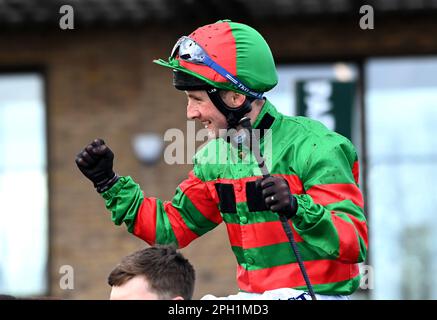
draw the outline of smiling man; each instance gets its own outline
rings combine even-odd
[[[208,129],[208,135],[210,139],[222,137],[227,134],[228,124],[226,117],[213,103],[205,90],[198,90],[194,91],[185,91],[187,98],[187,119],[196,120],[202,123],[205,129]],[[231,108],[237,109],[245,102],[246,96],[240,93],[232,91],[220,91],[220,97],[224,103]],[[244,115],[254,119],[258,115],[264,103],[264,100],[254,100],[251,105],[251,110]],[[182,73],[175,73],[175,84],[181,81],[180,77],[187,77]],[[187,88],[186,86],[178,85],[175,87],[183,88]]]
[[[155,60],[157,64],[172,69],[174,86],[188,95],[187,118],[198,120],[208,129],[210,140],[194,157],[194,167],[187,179],[180,184],[172,201],[162,201],[144,194],[131,177],[118,177],[113,170],[113,153],[101,139],[94,140],[77,155],[76,162],[82,173],[93,182],[96,189],[102,195],[116,225],[125,223],[129,231],[150,244],[175,244],[182,248],[225,221],[231,246],[237,261],[237,279],[240,290],[255,298],[273,290],[307,290],[306,282],[302,276],[299,263],[291,247],[279,217],[289,224],[318,299],[343,298],[353,293],[358,288],[360,281],[358,263],[363,262],[367,252],[367,223],[365,218],[363,198],[358,185],[359,164],[355,148],[347,138],[329,130],[319,122],[303,117],[289,117],[279,113],[270,101],[263,94],[276,86],[278,80],[274,60],[268,44],[256,30],[244,24],[223,20],[197,29],[188,36],[181,37],[175,44],[168,60]],[[238,151],[241,143],[223,136],[234,129],[241,129],[240,121],[246,117],[259,134],[259,147],[268,163],[269,178],[263,176],[255,157],[243,163],[232,157],[215,157],[216,152],[230,149],[243,158],[246,153]],[[271,141],[271,148],[266,147],[266,141]]]

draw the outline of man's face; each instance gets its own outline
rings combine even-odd
[[[159,296],[155,293],[150,290],[149,284],[147,280],[144,276],[136,276],[119,286],[112,286],[112,288],[110,296],[110,300],[159,300]]]
[[[208,134],[209,138],[215,138],[219,137],[219,130],[222,129],[222,132],[226,132],[223,129],[227,129],[227,122],[225,116],[217,109],[209,98],[205,91],[185,91],[188,99],[187,110],[187,119],[196,119],[200,121],[204,127],[208,129]]]

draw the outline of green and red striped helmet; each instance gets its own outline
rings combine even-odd
[[[245,24],[232,22],[229,20],[220,20],[218,22],[200,27],[189,35],[189,38],[193,40],[208,54],[211,59],[241,81],[244,85],[257,92],[263,93],[275,87],[278,81],[276,69],[273,57],[270,48],[260,33],[251,27]],[[184,72],[197,78],[216,88],[234,91],[246,94],[234,84],[211,68],[207,66],[186,61],[177,56],[171,57],[166,61],[161,59],[153,61],[160,65]]]

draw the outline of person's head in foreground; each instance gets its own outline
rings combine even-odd
[[[149,247],[135,252],[123,258],[119,264],[113,269],[108,278],[108,284],[112,287],[110,297],[111,300],[186,300],[190,300],[193,294],[195,279],[195,272],[192,266],[188,260],[172,246],[157,246],[155,247]]]

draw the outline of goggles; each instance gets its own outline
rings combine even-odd
[[[192,39],[186,36],[183,36],[177,41],[172,50],[170,58],[176,58],[176,56],[185,61],[196,64],[201,65],[207,66],[212,69],[225,78],[230,82],[237,88],[242,91],[251,96],[258,99],[262,99],[263,93],[256,92],[251,89],[242,83],[238,78],[234,76],[229,72],[211,59],[204,49]]]

